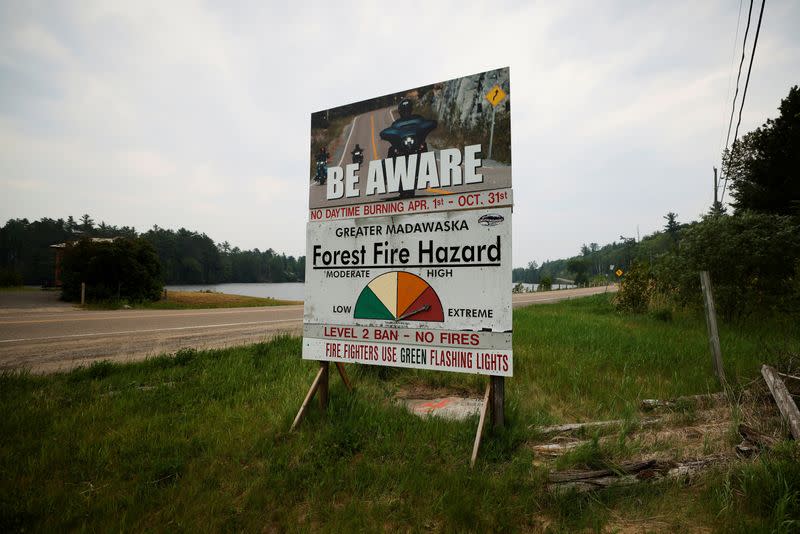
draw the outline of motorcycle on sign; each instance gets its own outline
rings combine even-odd
[[[363,164],[364,158],[363,153],[363,149],[359,148],[357,148],[352,151],[352,162],[355,164],[359,164],[359,165]]]
[[[327,159],[318,158],[316,162],[316,171],[314,179],[319,185],[323,185],[326,181],[327,177]]]
[[[426,141],[427,135],[437,127],[437,121],[426,119],[418,115],[412,115],[410,102],[404,99],[397,108],[401,117],[394,121],[391,126],[380,132],[380,137],[391,144],[386,157],[393,158],[428,152],[428,147]],[[400,198],[411,197],[415,196],[415,187],[408,191],[403,190],[401,185]]]

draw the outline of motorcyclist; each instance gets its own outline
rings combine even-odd
[[[363,150],[357,142],[356,144],[353,151],[351,152],[353,163],[363,163]]]
[[[380,138],[391,143],[386,157],[391,158],[413,154],[418,154],[429,150],[425,140],[428,134],[437,127],[437,121],[426,119],[419,115],[412,113],[413,107],[411,100],[403,97],[398,104],[397,109],[399,117],[387,128],[380,132]],[[399,191],[401,198],[414,196],[414,189],[403,190],[402,183]]]
[[[326,147],[322,146],[316,155],[316,173],[314,178],[319,184],[323,184],[327,177],[327,163],[329,158],[329,154]]]
[[[409,98],[403,98],[399,103],[397,108],[400,119],[397,120],[403,120],[412,118],[412,110],[413,106]]]

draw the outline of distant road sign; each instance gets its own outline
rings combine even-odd
[[[617,269],[615,272],[615,273],[617,277],[621,277],[624,274],[622,270],[621,269]]]
[[[495,85],[485,94],[485,98],[491,103],[493,107],[498,105],[507,95],[499,85]]]

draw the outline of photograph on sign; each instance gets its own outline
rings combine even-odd
[[[309,209],[314,210],[411,198],[422,198],[478,191],[511,189],[510,76],[508,68],[503,68],[415,88],[311,114],[311,144]]]

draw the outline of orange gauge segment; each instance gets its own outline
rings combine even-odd
[[[406,272],[398,272],[397,315],[401,316],[406,313],[407,309],[429,286],[422,278]]]

